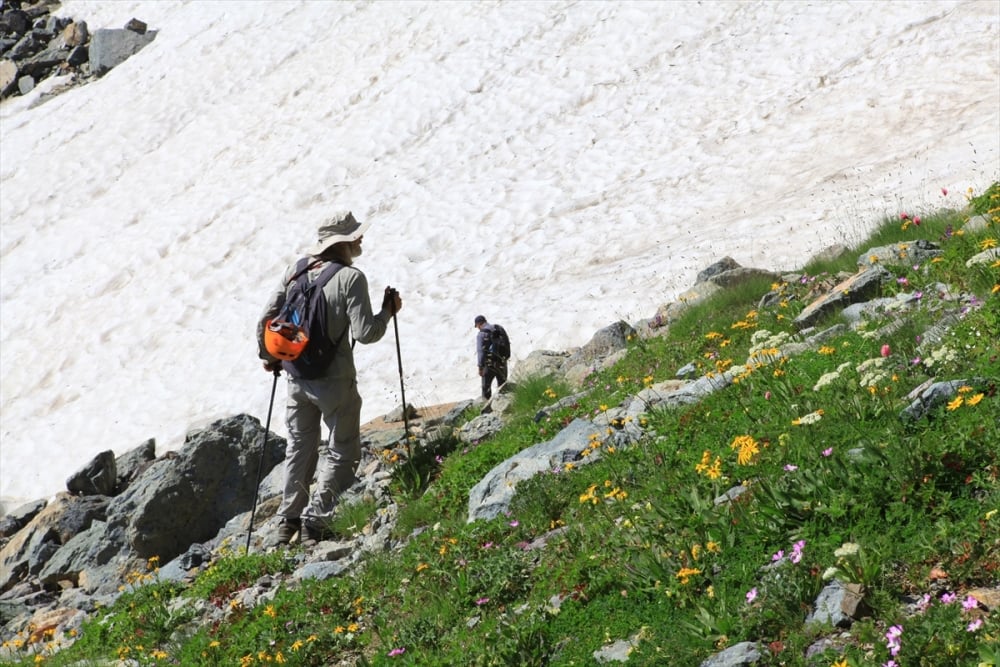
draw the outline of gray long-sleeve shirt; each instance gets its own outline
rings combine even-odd
[[[481,328],[477,334],[476,344],[477,350],[477,360],[479,369],[484,369],[489,361],[490,339],[495,325],[488,323]]]
[[[340,341],[334,358],[324,376],[330,378],[357,378],[350,338],[365,344],[376,342],[385,335],[392,312],[384,309],[373,315],[366,276],[354,266],[346,266],[337,272],[323,288],[327,303],[327,330],[332,341]],[[266,361],[277,361],[264,347],[263,335],[266,322],[276,316],[284,304],[290,280],[295,272],[295,264],[291,264],[286,271],[282,281],[271,294],[257,327],[259,357]],[[327,264],[323,264],[309,271],[309,280],[315,280]],[[350,336],[344,335],[349,326]]]

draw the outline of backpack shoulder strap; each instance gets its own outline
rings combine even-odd
[[[344,268],[344,265],[336,262],[332,262],[327,266],[326,266],[317,278],[315,284],[322,287],[341,269]]]
[[[323,261],[308,257],[304,257],[296,261],[294,272],[287,282],[289,284],[296,282],[299,278],[318,265]]]

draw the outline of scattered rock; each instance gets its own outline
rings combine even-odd
[[[70,493],[81,495],[112,495],[115,489],[117,477],[117,471],[114,451],[108,450],[100,453],[80,470],[72,475],[67,479],[66,486]]]
[[[702,662],[700,667],[748,667],[760,661],[766,653],[766,649],[754,642],[742,642],[732,646]]]

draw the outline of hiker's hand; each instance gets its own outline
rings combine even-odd
[[[401,309],[402,303],[401,298],[397,290],[387,286],[385,290],[382,309],[389,312],[391,316],[394,315]]]
[[[484,368],[479,367],[478,372],[480,377],[484,376],[485,370],[484,372]]]
[[[265,371],[272,372],[280,372],[282,368],[282,361],[266,361],[262,364]]]

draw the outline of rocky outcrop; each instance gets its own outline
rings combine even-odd
[[[541,473],[562,470],[565,463],[579,463],[585,451],[590,451],[595,442],[599,445],[606,437],[604,430],[597,427],[590,421],[577,419],[561,430],[555,438],[532,446],[518,453],[492,469],[469,492],[469,522],[493,518],[507,509],[519,482]],[[587,460],[596,460],[598,454],[594,453]]]
[[[40,0],[36,2],[26,2],[22,0],[5,0],[0,16],[0,99],[29,93],[43,80],[56,76],[65,77],[60,88],[48,92],[53,94],[103,75],[146,46],[156,37],[156,31],[149,31],[145,23],[136,19],[130,20],[123,29],[99,29],[91,33],[85,21],[55,15],[51,12],[60,6],[56,0]]]

